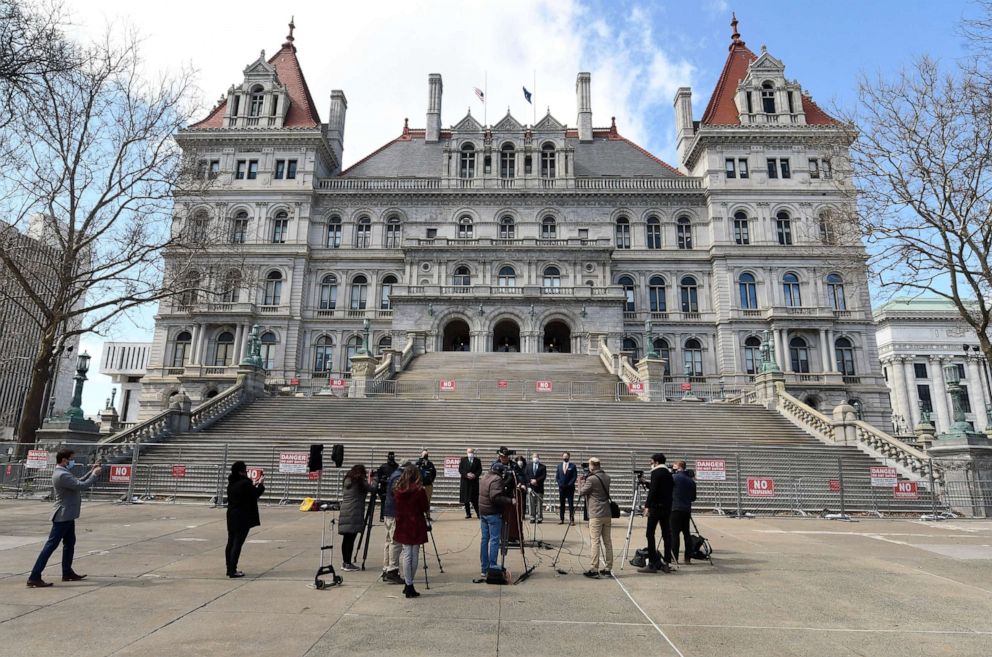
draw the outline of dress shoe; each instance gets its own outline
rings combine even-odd
[[[40,588],[53,586],[52,582],[46,582],[41,579],[28,579],[26,585],[30,588]]]
[[[597,570],[591,570],[584,572],[583,575],[589,578],[599,579],[600,577],[600,572]]]
[[[245,576],[244,572],[240,571],[235,571],[227,574],[227,577],[232,578],[241,578]]]
[[[72,572],[67,575],[62,575],[62,581],[66,582],[75,581],[80,581],[86,578],[87,575],[83,574],[82,575]]]
[[[599,571],[601,577],[606,578],[612,578],[612,574],[611,570],[607,569],[604,569]]]
[[[656,574],[659,570],[657,567],[650,564],[643,567],[637,569],[637,572],[647,574]]]

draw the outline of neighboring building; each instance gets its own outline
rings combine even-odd
[[[298,61],[292,34],[273,57],[257,59],[208,116],[177,135],[182,149],[201,160],[201,173],[215,182],[207,198],[176,198],[177,222],[185,229],[205,231],[212,224],[244,247],[249,276],[216,258],[191,277],[189,286],[217,290],[207,299],[192,293],[160,307],[143,395],[147,414],[160,409],[182,384],[195,403],[233,383],[251,325],[260,324],[263,359],[274,383],[298,378],[302,385],[347,373],[361,342],[362,321],[371,320],[373,352],[422,337],[428,350],[511,351],[564,351],[595,353],[601,340],[637,360],[653,347],[668,361],[672,378],[747,386],[758,370],[761,332],[770,330],[790,392],[826,412],[841,402],[856,401],[871,421],[889,420],[890,412],[876,349],[860,239],[836,235],[829,216],[850,201],[833,171],[845,156],[846,131],[784,73],[784,64],[763,50],[757,56],[740,40],[735,21],[729,57],[701,120],[694,120],[690,89],[680,89],[674,101],[680,166],[674,169],[621,135],[617,126],[593,128],[589,73],[577,74],[577,124],[571,128],[549,114],[527,126],[509,114],[484,127],[469,113],[447,129],[441,125],[442,76],[430,74],[425,128],[409,128],[344,171],[341,166],[347,103],[343,91],[331,91],[328,123],[322,124]]]
[[[909,435],[922,418],[922,410],[931,413],[932,422],[939,432],[947,431],[952,421],[952,408],[945,381],[944,366],[956,366],[961,386],[966,389],[966,419],[976,429],[982,431],[988,427],[988,405],[992,403],[992,382],[989,364],[979,348],[974,330],[963,321],[958,311],[950,301],[939,298],[907,298],[890,301],[875,311],[879,354],[887,383],[891,391],[892,423],[898,435]]]
[[[113,384],[120,385],[120,391],[115,400],[115,406],[121,423],[133,423],[139,421],[141,382],[146,372],[152,343],[140,342],[105,342],[98,373],[112,377]]]
[[[11,440],[20,418],[41,331],[34,317],[36,310],[4,265],[0,262],[0,440]],[[21,265],[22,272],[30,279],[35,290],[40,291],[47,289],[52,280],[54,269],[51,265],[57,254],[45,237],[45,223],[40,216],[31,220],[26,233],[20,232],[16,226],[0,223],[0,239],[4,240],[6,251],[15,255]],[[43,406],[43,417],[64,412],[70,404],[74,386],[73,380],[78,352],[78,338],[72,338],[67,344],[47,389]]]

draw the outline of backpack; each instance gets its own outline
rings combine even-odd
[[[691,543],[689,551],[690,558],[693,559],[708,560],[712,552],[711,546],[705,538],[697,534],[691,534],[690,539]]]
[[[630,559],[629,563],[633,566],[639,568],[646,567],[648,560],[648,549],[648,548],[635,549],[634,557]]]

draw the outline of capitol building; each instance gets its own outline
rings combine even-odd
[[[211,228],[226,241],[187,278],[187,291],[159,307],[141,403],[144,418],[160,411],[181,388],[197,403],[232,385],[252,327],[258,324],[262,358],[269,382],[314,391],[333,379],[347,379],[368,322],[372,354],[413,346],[418,351],[597,353],[602,344],[636,362],[650,352],[662,358],[670,381],[706,382],[736,391],[754,382],[762,336],[770,338],[790,394],[825,412],[842,402],[852,403],[870,423],[888,424],[892,413],[877,350],[861,242],[837,223],[852,203],[843,173],[849,131],[817,105],[800,83],[785,76],[785,64],[762,47],[757,54],[744,43],[734,21],[726,64],[700,115],[689,88],[679,89],[674,99],[678,162],[670,165],[627,138],[606,109],[591,107],[591,75],[576,73],[576,108],[526,124],[509,113],[486,126],[476,116],[442,117],[443,75],[426,75],[426,115],[401,130],[379,149],[342,168],[348,102],[344,91],[331,90],[324,120],[306,81],[292,32],[274,55],[250,62],[212,112],[177,135],[179,146],[197,158],[209,191],[175,198],[176,230]],[[226,264],[231,245],[237,245],[238,266]]]

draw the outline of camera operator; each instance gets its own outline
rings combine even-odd
[[[682,563],[686,565],[691,564],[691,540],[690,523],[692,504],[696,498],[696,484],[693,471],[687,471],[685,461],[678,461],[673,479],[673,496],[671,516],[671,531],[673,543],[672,554],[677,564],[680,547],[680,532],[684,539],[685,550]]]
[[[643,510],[647,518],[646,536],[648,545],[648,563],[637,571],[643,573],[671,572],[669,565],[672,557],[671,548],[671,534],[670,519],[672,507],[673,481],[672,474],[665,465],[666,458],[663,453],[655,453],[652,457],[648,494]],[[655,539],[656,528],[660,525],[663,543],[663,556],[659,554]]]
[[[481,575],[486,577],[490,569],[497,568],[502,524],[502,510],[509,504],[514,504],[513,490],[516,485],[515,476],[508,470],[506,465],[497,461],[492,464],[489,471],[483,475],[479,485],[479,508],[481,532],[480,551]]]
[[[580,480],[579,494],[587,499],[588,509],[590,538],[592,545],[592,557],[590,570],[583,573],[588,578],[612,577],[613,553],[611,532],[612,518],[610,503],[610,478],[601,468],[599,458],[589,458],[588,463],[588,474],[583,476]],[[603,556],[603,569],[600,569],[600,555],[601,551]],[[600,545],[602,540],[602,550]]]
[[[394,452],[390,450],[387,454],[387,460],[376,470],[377,493],[380,505],[380,522],[385,522],[385,510],[386,488],[387,483],[391,475],[399,469],[399,465],[396,461]]]
[[[421,454],[421,456],[416,465],[420,471],[422,483],[426,493],[429,506],[432,497],[433,483],[436,478],[437,471],[435,465],[430,461],[428,451],[424,449]]]

